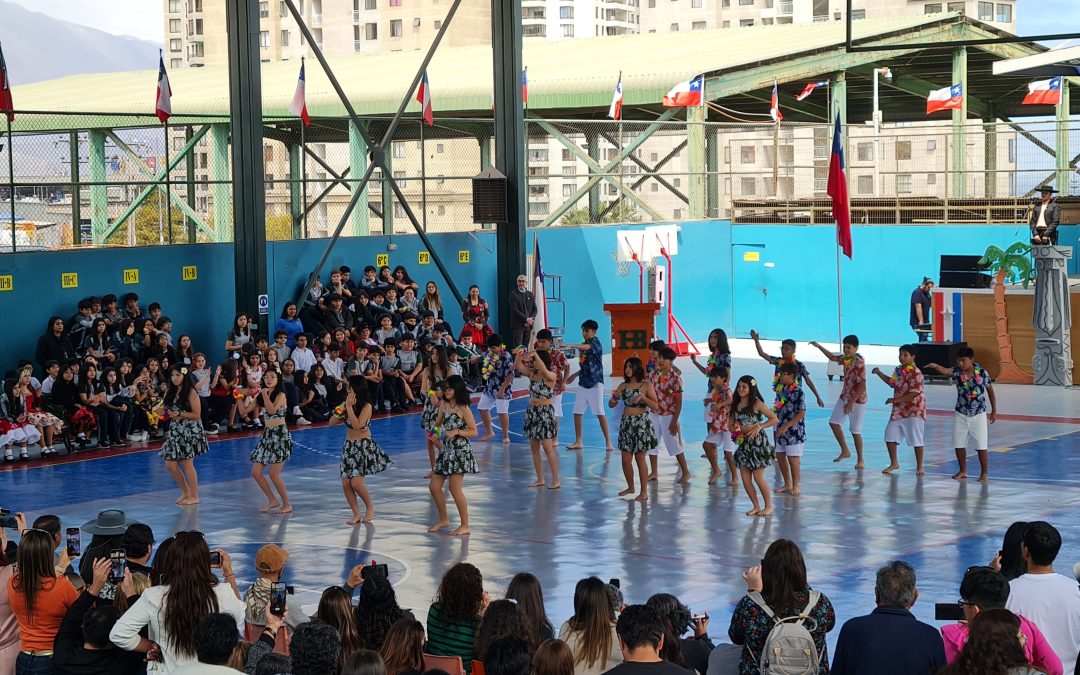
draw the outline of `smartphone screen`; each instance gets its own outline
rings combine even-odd
[[[0,509],[0,528],[13,529],[17,529],[18,525],[16,517],[12,515],[10,510],[6,509]]]
[[[81,534],[79,528],[66,528],[66,545],[69,558],[77,558],[81,553]]]
[[[955,603],[935,603],[935,621],[960,621],[965,619],[963,608]]]
[[[210,563],[211,567],[220,567],[222,564],[222,560],[220,551],[215,550],[210,552]]]
[[[367,579],[370,575],[380,576],[384,578],[388,577],[388,564],[374,564],[363,567],[361,571],[361,579]]]
[[[285,583],[279,582],[271,582],[269,603],[270,613],[276,616],[283,616],[286,609],[286,603],[287,587]]]
[[[127,564],[126,559],[126,553],[124,549],[112,549],[110,552],[110,559],[111,567],[109,577],[110,581],[117,582],[124,578]]]

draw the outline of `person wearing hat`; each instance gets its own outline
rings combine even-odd
[[[271,583],[280,582],[283,569],[289,558],[288,552],[274,544],[267,544],[257,551],[255,564],[258,578],[247,590],[243,596],[245,607],[245,634],[250,641],[257,640],[260,632],[266,627],[265,608],[269,601]],[[289,635],[298,626],[308,620],[298,599],[293,594],[286,594],[286,624]]]
[[[1048,185],[1044,185],[1037,190],[1041,193],[1041,199],[1034,204],[1029,221],[1033,244],[1043,244],[1058,245],[1058,227],[1060,219],[1060,207],[1052,196],[1058,191]]]
[[[931,322],[931,298],[930,291],[934,286],[934,282],[928,277],[924,277],[920,285],[912,293],[909,305],[909,325],[918,337],[918,342],[927,341],[930,332],[926,328]]]
[[[94,559],[99,558],[108,558],[110,549],[124,548],[124,538],[129,527],[134,524],[142,524],[135,520],[127,517],[124,511],[116,509],[110,509],[99,512],[96,518],[83,524],[80,529],[93,536],[89,545],[85,547],[80,558],[79,572],[88,585],[94,582]]]

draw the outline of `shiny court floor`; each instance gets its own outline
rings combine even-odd
[[[917,566],[922,597],[914,612],[923,620],[933,620],[933,602],[954,602],[964,569],[991,560],[1010,521],[1048,519],[1062,531],[1065,543],[1059,563],[1066,574],[1080,554],[1080,391],[1024,387],[998,387],[1004,417],[992,427],[991,482],[952,481],[951,416],[954,389],[945,383],[928,386],[927,476],[916,479],[910,450],[901,449],[902,472],[886,478],[879,471],[887,463],[881,438],[887,420],[886,387],[872,380],[866,426],[867,470],[831,462],[837,451],[827,424],[828,408],[810,410],[802,497],[777,499],[775,516],[755,519],[744,516],[749,504],[742,489],[706,485],[707,465],[699,450],[704,433],[700,401],[706,383],[686,361],[687,395],[682,427],[694,478],[688,487],[675,484],[675,460],[661,459],[661,480],[652,484],[647,506],[615,497],[623,484],[618,455],[605,453],[596,420],[586,418],[586,450],[577,453],[563,449],[573,439],[568,417],[560,435],[561,490],[528,489],[533,471],[527,442],[516,432],[509,448],[497,443],[475,445],[482,472],[465,480],[474,535],[464,538],[425,532],[434,515],[423,476],[428,464],[416,414],[374,421],[375,438],[394,458],[392,469],[368,481],[379,511],[373,526],[346,527],[348,511],[340,492],[338,463],[343,427],[294,430],[296,449],[285,473],[296,511],[290,516],[259,514],[264,499],[248,476],[253,437],[214,440],[209,455],[199,459],[202,505],[184,508],[175,506],[176,490],[155,452],[0,470],[0,506],[30,513],[57,512],[66,526],[80,524],[104,508],[119,508],[152,526],[159,539],[176,530],[197,529],[234,556],[240,580],[253,580],[254,553],[265,542],[281,543],[292,555],[285,576],[310,607],[326,585],[339,582],[354,564],[372,559],[389,564],[401,603],[424,613],[447,566],[465,559],[482,569],[487,590],[497,598],[516,571],[529,570],[543,582],[550,618],[558,625],[570,615],[575,581],[589,575],[620,578],[628,602],[640,602],[659,590],[675,593],[695,611],[708,611],[714,618],[711,635],[724,635],[733,605],[745,590],[739,573],[759,560],[769,542],[782,536],[796,540],[806,554],[811,584],[831,597],[841,621],[872,608],[874,570],[887,559],[902,558]],[[760,360],[736,358],[735,374],[752,373],[768,385],[772,369]],[[824,378],[824,364],[809,364],[829,407],[842,386]],[[525,401],[513,401],[512,429],[519,432]]]

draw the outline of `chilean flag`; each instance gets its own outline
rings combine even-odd
[[[621,84],[621,72],[614,92],[612,101],[609,108],[608,117],[613,120],[621,120],[622,118],[623,92]]]
[[[298,80],[293,98],[288,107],[288,112],[301,118],[305,126],[309,126],[311,122],[306,105],[306,89],[305,66],[303,58]]]
[[[162,124],[165,124],[172,113],[171,108],[171,89],[163,58],[163,52],[159,52],[159,76],[157,84],[155,108],[155,113]]]
[[[1029,91],[1021,103],[1027,105],[1059,105],[1061,101],[1062,77],[1058,76],[1047,80],[1043,80],[1029,83],[1028,86]]]
[[[417,91],[416,100],[422,105],[422,118],[429,127],[433,125],[433,114],[428,77],[428,75],[425,69]]]
[[[664,107],[688,107],[701,105],[703,101],[703,94],[704,76],[699,76],[691,80],[679,83],[668,92],[663,98],[662,103]]]
[[[777,84],[774,81],[774,86],[771,94],[770,103],[770,114],[774,122],[779,122],[783,120],[783,116],[779,108]]]
[[[548,320],[546,302],[546,295],[544,283],[544,274],[541,263],[540,251],[537,237],[534,233],[533,271],[532,290],[537,308],[537,312],[533,326],[533,336],[538,331],[548,327],[547,320]]]
[[[848,195],[841,123],[839,111],[836,116],[831,156],[829,166],[827,186],[827,194],[832,198],[832,209],[837,228],[837,242],[844,254],[851,259],[852,255],[852,241]]]
[[[828,81],[821,81],[819,82],[812,82],[807,84],[800,94],[795,97],[796,101],[801,101],[809,97],[813,93],[816,88],[828,86]]]
[[[959,83],[946,88],[931,91],[928,96],[926,111],[927,115],[943,110],[958,110],[962,108],[963,98],[963,84]]]
[[[528,104],[528,90],[527,69],[527,65],[523,70],[521,75],[522,91],[522,100],[523,104]]]
[[[2,47],[0,47],[0,113],[5,114],[9,123],[13,121],[15,117],[9,77],[5,61],[3,56]]]

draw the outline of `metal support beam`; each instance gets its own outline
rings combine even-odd
[[[196,165],[193,144],[194,129],[189,124],[185,129],[186,146],[192,146],[185,154],[185,172],[186,176],[185,195],[187,205],[191,213],[195,213],[196,200],[195,193],[195,173]],[[196,220],[187,215],[187,226],[188,243],[196,243]],[[204,222],[202,228],[208,230]]]
[[[369,173],[368,158],[369,149],[365,131],[361,125],[349,124],[349,146],[350,172],[355,176],[362,176]],[[351,236],[363,236],[369,234],[369,215],[366,206],[368,202],[368,189],[366,183],[362,183],[357,186],[361,190],[360,199],[365,208],[353,209],[351,216]]]
[[[952,58],[952,78],[950,84],[963,83],[963,96],[960,110],[951,110],[952,127],[951,197],[962,198],[968,196],[965,184],[966,178],[967,151],[966,144],[966,124],[968,108],[968,91],[970,83],[968,82],[967,53],[966,47],[958,47],[953,49]]]
[[[82,212],[81,208],[80,163],[79,130],[73,130],[69,136],[69,147],[72,205],[72,245],[79,246],[82,242],[82,232],[81,228]]]
[[[104,244],[108,234],[108,189],[106,183],[105,132],[98,130],[89,130],[89,144],[88,165],[91,184],[89,189],[90,195],[91,221],[91,243],[96,246]]]
[[[585,134],[586,138],[586,144],[588,156],[592,161],[589,165],[588,170],[589,174],[595,176],[599,170],[600,154],[598,135],[593,131],[587,130]],[[588,191],[588,208],[589,222],[594,223],[598,222],[600,209],[601,191],[600,183],[596,182],[593,188]]]
[[[382,232],[385,235],[392,235],[394,231],[394,191],[392,188],[393,179],[392,164],[392,142],[388,145],[381,172],[382,177],[381,184]]]
[[[705,127],[705,154],[707,175],[706,180],[706,215],[710,218],[718,218],[720,210],[719,191],[719,156],[720,150],[718,140],[718,129],[715,124]]]
[[[210,138],[208,163],[210,168],[211,191],[213,206],[212,216],[213,226],[213,241],[218,242],[230,241],[232,229],[232,204],[229,150],[229,125],[220,123],[210,125]]]
[[[300,143],[292,143],[287,145],[287,149],[289,164],[289,203],[292,240],[301,239],[304,211],[304,183],[302,173],[302,163],[301,159],[302,149]]]
[[[983,118],[984,156],[984,193],[987,198],[995,198],[997,194],[998,161],[997,116],[992,109],[989,115]]]
[[[1070,84],[1068,78],[1062,78],[1061,100],[1056,112],[1056,185],[1059,192],[1062,196],[1068,195],[1070,191],[1069,179],[1071,174],[1071,166],[1065,159],[1069,157],[1070,149]]]
[[[655,180],[664,186],[684,203],[689,205],[689,199],[687,195],[673,186],[663,176],[655,175],[665,164],[678,155],[686,147],[687,143],[684,139],[655,165],[651,167],[633,156],[630,157],[645,170],[630,186],[627,191],[634,192],[649,180]],[[616,207],[617,202],[610,203],[601,211],[599,221],[603,223],[603,218]]]
[[[840,71],[835,73],[829,88],[829,110],[828,115],[831,124],[834,119],[838,111],[841,119],[841,124],[846,127],[848,123],[847,108],[847,91],[848,87],[846,71]],[[845,146],[845,156],[847,156],[847,149]]]
[[[705,217],[707,208],[706,187],[706,171],[705,122],[707,114],[707,107],[703,105],[686,108],[686,127],[688,146],[688,173],[689,215],[693,220]]]
[[[235,301],[236,310],[246,312],[258,322],[264,324],[258,313],[258,296],[267,292],[264,167],[263,153],[259,7],[257,3],[244,0],[225,0],[228,48],[233,196]],[[261,325],[261,330],[266,332],[267,326]]]
[[[881,87],[888,88],[910,94],[925,101],[928,91],[941,88],[942,84],[929,81],[915,76],[900,74],[895,74],[891,81],[882,79],[878,81]],[[983,116],[987,115],[992,108],[992,104],[976,97],[968,96],[967,92],[968,86],[965,82],[965,94],[967,109],[972,115]],[[868,80],[873,80],[873,66],[861,66],[849,69],[850,72]]]

